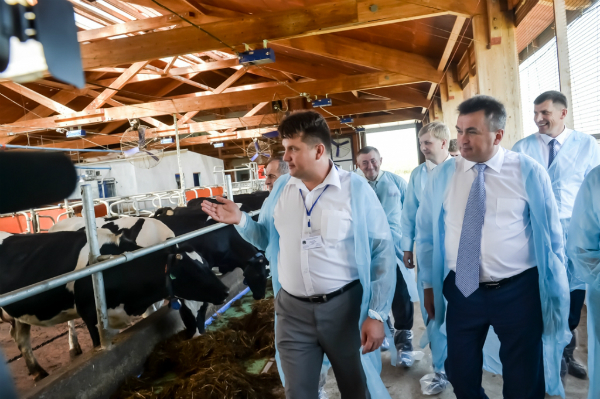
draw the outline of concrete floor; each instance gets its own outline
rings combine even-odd
[[[426,354],[421,361],[415,363],[410,369],[391,367],[389,352],[382,355],[383,365],[381,376],[392,398],[404,399],[433,398],[422,394],[419,381],[421,377],[432,372],[431,352],[429,348],[421,350]],[[588,380],[580,380],[568,375],[565,380],[566,399],[587,399]],[[581,322],[578,331],[578,345],[575,356],[580,362],[587,365],[587,310],[584,305]],[[483,371],[483,386],[489,399],[502,399],[502,376]],[[425,329],[418,304],[415,304],[415,324],[413,330],[415,337],[413,342],[419,342]],[[330,369],[326,389],[330,399],[341,399],[332,369]],[[441,399],[455,398],[451,385],[443,392],[433,397]],[[547,395],[546,398],[560,398],[552,396]]]

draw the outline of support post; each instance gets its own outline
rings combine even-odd
[[[452,68],[447,71],[444,81],[443,81],[440,86],[442,117],[443,122],[447,125],[451,133],[451,138],[456,138],[457,136],[456,126],[458,115],[458,107],[463,100],[463,92],[456,81]]]
[[[176,142],[176,148],[178,168],[180,176],[180,180],[181,192],[178,206],[185,206],[186,201],[185,196],[185,180],[181,163],[180,143],[178,127],[178,123],[177,114],[173,114]]]
[[[90,249],[89,262],[91,264],[97,263],[97,260],[100,255],[100,247],[98,241],[93,200],[92,197],[92,189],[90,184],[82,184],[83,213],[86,229],[87,241]],[[97,320],[97,325],[102,349],[109,349],[111,344],[108,334],[108,322],[106,298],[102,271],[92,275],[92,279],[96,306]]]
[[[507,113],[507,119],[502,145],[509,150],[519,140],[524,137],[522,123],[519,70],[518,56],[516,43],[514,19],[512,12],[501,10],[500,0],[488,0],[486,4],[488,8],[488,15],[478,15],[473,18],[474,42],[474,50],[477,69],[477,86],[480,94],[494,97],[505,105]],[[489,21],[493,23],[489,27]]]
[[[231,176],[228,174],[225,175],[226,181],[226,182],[228,197],[229,200],[234,201],[234,198],[232,184]]]
[[[565,1],[563,0],[554,0],[553,3],[554,12],[555,30],[557,46],[557,50],[559,73],[560,91],[566,96],[569,107],[569,111],[566,118],[565,123],[567,127],[573,129],[574,127],[572,93],[570,67],[567,31],[567,23]]]

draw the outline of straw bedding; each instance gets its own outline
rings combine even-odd
[[[277,369],[274,365],[267,373],[251,374],[247,369],[248,364],[260,359],[271,358],[275,355],[274,338],[274,306],[272,298],[252,302],[250,313],[244,316],[230,319],[225,326],[190,340],[184,340],[180,334],[158,345],[147,361],[144,373],[139,377],[130,377],[111,398],[116,399],[214,399],[279,399],[284,397]],[[240,309],[240,300],[231,307]]]

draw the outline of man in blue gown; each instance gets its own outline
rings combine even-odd
[[[595,399],[600,398],[600,351],[600,206],[600,167],[596,167],[585,178],[577,196],[574,207],[567,244],[567,254],[573,263],[574,273],[577,278],[587,283],[587,313],[588,347],[589,399]]]
[[[413,252],[416,234],[416,219],[422,197],[422,192],[427,182],[429,175],[441,164],[451,159],[448,150],[450,138],[450,129],[441,122],[433,122],[424,126],[418,133],[420,151],[424,154],[426,161],[413,170],[410,177],[405,197],[401,219],[402,236],[401,241],[401,249],[404,253],[403,264],[410,269],[415,268],[415,261]],[[446,354],[445,344],[435,345],[441,343],[429,341],[432,354],[433,366],[435,373],[432,377],[432,381],[426,390],[429,394],[436,394],[444,390],[448,383],[444,368],[445,352]],[[417,275],[418,280],[417,285],[423,319],[429,335],[430,328],[428,315],[423,305],[423,289],[419,271]]]
[[[521,140],[514,145],[513,151],[520,152],[530,156],[545,168],[549,174],[560,217],[566,244],[574,202],[583,180],[592,169],[600,164],[600,148],[593,137],[587,134],[573,130],[565,126],[565,119],[568,113],[566,97],[562,93],[555,91],[549,91],[541,94],[534,101],[534,120],[540,131]],[[573,275],[573,263],[567,258],[567,270],[570,286],[570,302],[569,327],[573,335],[571,342],[566,347],[563,355],[562,374],[568,373],[583,380],[587,375],[585,368],[575,360],[574,353],[576,346],[576,329],[579,324],[581,312],[585,297],[585,284]]]
[[[262,208],[258,222],[241,212],[234,202],[219,198],[220,205],[204,202],[201,208],[217,221],[235,225],[242,237],[264,252],[270,263],[275,295],[277,362],[288,399],[316,399],[323,356],[327,355],[336,376],[337,383],[343,399],[391,398],[379,375],[381,368],[380,347],[384,338],[384,323],[389,315],[396,278],[396,258],[393,239],[385,213],[374,192],[360,176],[336,168],[329,157],[331,150],[331,136],[326,122],[321,115],[313,111],[292,113],[282,121],[278,127],[285,149],[284,161],[288,162],[290,173],[279,178]]]
[[[394,317],[394,322],[390,329],[393,333],[394,343],[399,359],[399,365],[410,367],[414,363],[413,346],[413,334],[412,329],[413,325],[414,307],[413,303],[418,300],[414,270],[404,267],[403,260],[403,253],[400,247],[400,243],[402,235],[400,223],[407,184],[405,180],[401,177],[390,172],[381,170],[382,158],[376,147],[365,146],[357,153],[357,166],[363,173],[369,184],[373,188],[385,211],[394,239],[398,268],[395,292],[392,304],[392,313]]]
[[[568,327],[569,288],[564,262],[564,250],[561,224],[549,177],[542,166],[527,156],[506,150],[501,147],[507,115],[503,105],[490,96],[476,96],[460,104],[457,124],[458,140],[461,155],[436,168],[429,180],[423,194],[417,222],[417,254],[425,292],[425,306],[434,324],[429,338],[432,342],[447,341],[446,371],[458,399],[487,399],[482,386],[483,347],[490,327],[494,328],[500,342],[499,350],[504,383],[502,396],[506,399],[543,399],[546,393],[565,396],[560,376],[560,365],[564,348],[571,338]]]

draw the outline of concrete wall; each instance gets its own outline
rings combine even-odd
[[[179,173],[176,151],[165,152],[160,163],[155,167],[147,169],[134,166],[127,159],[119,159],[78,165],[88,168],[111,168],[110,170],[104,169],[97,169],[101,174],[97,179],[114,179],[116,183],[116,196],[124,196],[151,192],[177,189],[175,175]],[[223,161],[219,159],[184,150],[181,150],[181,159],[186,189],[194,186],[193,174],[199,172],[201,179],[200,185],[205,186],[222,185],[220,177],[214,175],[213,171],[215,166],[223,166]],[[79,186],[69,198],[80,198],[80,191]],[[99,198],[97,183],[93,182],[94,198]],[[79,174],[85,174],[85,169],[78,169]]]

